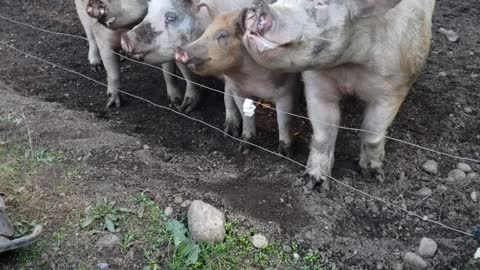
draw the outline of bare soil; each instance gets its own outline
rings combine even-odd
[[[87,204],[98,197],[117,198],[147,190],[163,205],[171,204],[175,195],[180,194],[186,199],[203,199],[226,211],[232,217],[237,217],[266,231],[270,237],[287,242],[294,239],[317,249],[344,269],[375,269],[379,263],[391,270],[407,251],[415,251],[422,236],[432,238],[440,245],[438,254],[428,261],[431,269],[463,269],[479,244],[474,239],[406,215],[402,212],[337,185],[327,194],[317,191],[308,195],[292,184],[304,173],[301,167],[257,149],[247,156],[237,153],[238,143],[207,127],[172,113],[131,98],[119,109],[105,109],[106,89],[75,75],[50,66],[0,46],[1,107],[25,106],[38,144],[67,152],[71,160],[84,160],[89,167],[89,174],[74,184],[76,197],[49,196],[55,203],[65,205],[64,211],[82,211]],[[434,20],[434,42],[425,71],[414,86],[390,131],[390,136],[453,154],[480,159],[480,29],[479,24],[480,4],[478,0],[438,0]],[[380,184],[359,173],[354,165],[358,155],[358,134],[342,130],[337,143],[335,177],[359,189],[415,212],[468,232],[480,224],[480,206],[469,198],[471,191],[480,191],[480,178],[454,183],[444,181],[449,171],[455,167],[457,160],[437,155],[397,142],[388,141],[386,166],[387,182]],[[106,74],[91,72],[87,61],[88,43],[80,40],[43,33],[0,19],[0,40],[40,57],[103,81]],[[73,1],[53,0],[0,0],[0,14],[46,29],[80,35],[85,35],[75,12]],[[161,71],[126,61],[122,65],[122,88],[127,91],[163,105],[168,105]],[[204,89],[202,105],[190,115],[221,128],[224,120],[223,96]],[[275,151],[277,140],[275,118],[270,111],[262,111],[258,127],[258,144]],[[306,161],[310,128],[308,123],[299,119],[296,124],[298,150],[295,159],[301,162]],[[359,127],[362,106],[349,98],[345,103],[343,126]],[[91,260],[95,254],[88,250],[94,245],[91,239],[80,237],[71,250],[85,249],[78,253],[78,260]],[[38,209],[37,216],[49,216],[52,230],[61,226],[63,212],[54,208]],[[440,163],[440,174],[435,176],[422,171],[420,167],[429,158]],[[436,30],[441,27],[455,30],[460,36],[459,42],[450,42]],[[428,187],[436,192],[424,201],[416,193],[421,187]],[[38,186],[56,185],[49,174]],[[123,264],[124,269],[141,269],[140,264]],[[221,89],[219,83],[205,78],[204,83]],[[68,269],[61,261],[55,261],[58,269]],[[480,172],[480,164],[470,163],[475,172]],[[8,266],[8,257],[0,262]],[[438,189],[442,184],[448,188],[443,191]],[[468,114],[465,107],[473,108]]]

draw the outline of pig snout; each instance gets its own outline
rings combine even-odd
[[[86,11],[89,16],[96,19],[100,20],[106,17],[107,11],[105,4],[100,0],[88,0]]]
[[[180,63],[185,64],[188,62],[189,58],[187,51],[180,47],[177,47],[175,51],[175,60]]]

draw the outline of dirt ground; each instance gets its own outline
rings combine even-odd
[[[47,65],[0,46],[0,107],[25,106],[38,144],[64,151],[71,160],[80,160],[90,168],[87,175],[74,183],[76,196],[50,196],[51,204],[64,205],[60,208],[38,209],[38,216],[49,216],[53,228],[61,226],[63,211],[83,211],[87,204],[98,197],[117,198],[147,190],[163,205],[171,204],[174,196],[180,194],[186,199],[202,199],[226,211],[230,217],[238,217],[268,233],[269,237],[287,242],[293,239],[320,250],[323,255],[339,263],[342,269],[376,269],[380,265],[391,270],[407,251],[415,251],[421,238],[428,237],[438,242],[439,253],[428,261],[431,269],[463,269],[479,245],[474,239],[406,215],[400,211],[336,185],[331,192],[306,194],[293,183],[304,173],[299,166],[257,149],[247,156],[237,153],[238,143],[209,128],[177,115],[131,98],[119,109],[105,109],[106,99],[105,89],[78,76]],[[414,86],[390,131],[390,136],[452,154],[480,159],[480,2],[476,0],[438,0],[434,20],[434,42],[425,71]],[[478,177],[460,182],[445,182],[446,175],[459,161],[434,154],[397,142],[388,141],[386,166],[387,182],[380,184],[359,173],[354,165],[358,155],[358,134],[342,130],[338,139],[334,177],[359,189],[398,205],[406,205],[407,209],[470,233],[480,222],[480,205],[470,199],[471,191],[480,191],[480,181]],[[0,19],[0,40],[40,57],[103,81],[106,74],[91,72],[87,61],[88,44],[80,40],[46,34]],[[73,1],[53,0],[20,1],[0,0],[0,14],[47,29],[80,35],[84,34],[75,12]],[[126,61],[122,65],[122,89],[163,105],[168,104],[160,71]],[[204,96],[201,106],[190,115],[221,128],[224,120],[223,96],[202,89]],[[257,144],[276,150],[277,135],[274,115],[266,111],[260,113]],[[305,163],[310,131],[308,122],[297,120],[296,126],[298,149],[295,159]],[[349,99],[345,102],[343,126],[359,127],[362,106]],[[420,166],[429,158],[439,162],[439,175],[428,175]],[[450,42],[437,31],[440,27],[456,31],[461,38],[457,42]],[[436,191],[424,201],[416,193],[423,186]],[[79,239],[72,249],[89,249],[93,243]],[[78,253],[78,260],[94,257],[86,251]],[[52,177],[48,176],[39,185],[47,190]],[[220,88],[220,83],[205,79],[205,83]],[[480,164],[470,163],[474,171],[480,173]],[[56,262],[58,269],[65,269],[61,262]],[[137,268],[131,264],[124,269]]]

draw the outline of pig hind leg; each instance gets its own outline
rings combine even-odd
[[[334,84],[326,79],[322,79],[321,75],[314,71],[304,72],[305,90],[309,117],[313,128],[313,134],[310,147],[310,152],[307,164],[306,174],[316,182],[322,182],[322,189],[329,190],[330,188],[329,178],[334,162],[334,157],[335,143],[338,132],[338,128],[331,125],[339,125],[341,113],[339,103],[340,97]],[[306,187],[313,188],[315,183],[309,182]]]
[[[116,107],[120,107],[121,103],[120,93],[116,90],[120,88],[120,56],[113,52],[118,52],[119,48],[120,40],[120,35],[118,32],[112,31],[102,27],[95,32],[95,36],[98,37],[98,42],[100,53],[107,75],[107,80],[108,84],[107,91],[108,99],[107,103],[107,107],[111,107],[115,105]]]
[[[163,73],[166,85],[166,89],[170,104],[171,107],[175,106],[177,109],[181,104],[181,103],[183,96],[181,92],[177,86],[177,81],[175,77],[171,74],[175,74],[176,70],[176,64],[173,62],[170,62],[162,64]]]
[[[182,105],[178,108],[181,112],[188,113],[195,109],[198,104],[200,100],[200,93],[198,89],[195,84],[192,83],[194,77],[192,72],[188,70],[188,68],[184,65],[178,64],[178,67],[187,81],[186,89],[183,102],[182,101]]]
[[[237,92],[233,90],[230,85],[226,84],[225,89],[224,100],[226,113],[225,126],[225,132],[230,135],[235,137],[239,137],[240,133],[240,126],[242,122],[241,115],[240,111],[235,102],[235,98],[232,94]]]
[[[359,164],[362,169],[370,171],[375,178],[381,182],[383,182],[385,178],[383,167],[383,163],[385,155],[385,136],[388,128],[394,119],[403,101],[404,97],[403,95],[400,96],[384,97],[380,100],[371,101],[367,105],[364,118],[362,125],[362,129],[373,132],[372,133],[362,132],[361,135],[361,145],[360,160]]]

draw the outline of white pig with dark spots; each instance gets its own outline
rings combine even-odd
[[[248,10],[244,22],[246,30],[243,40],[247,49],[256,62],[270,69],[288,71],[302,71],[305,84],[305,91],[309,115],[314,130],[307,167],[307,174],[317,182],[323,181],[323,188],[329,189],[328,181],[334,162],[334,151],[338,125],[340,121],[340,111],[339,102],[343,95],[355,95],[366,103],[366,107],[362,127],[367,132],[361,132],[360,165],[362,169],[369,171],[379,180],[383,181],[385,177],[383,168],[385,152],[384,147],[386,133],[414,82],[423,69],[430,49],[431,39],[432,16],[435,4],[435,0],[280,0],[270,6],[261,0]]]
[[[148,7],[148,13],[142,22],[131,30],[122,35],[122,48],[130,57],[153,64],[159,64],[174,60],[174,54],[177,47],[185,45],[191,42],[200,36],[215,16],[223,12],[238,10],[252,5],[255,0],[206,0],[202,1],[194,0],[150,0]],[[186,112],[190,111],[198,102],[200,97],[198,91],[193,83],[187,82],[187,87],[184,100],[179,109]],[[179,65],[187,80],[192,80],[192,75],[185,66]]]
[[[116,53],[120,52],[121,46],[121,33],[129,30],[142,21],[147,13],[148,5],[148,0],[75,0],[76,9],[86,33],[89,43],[89,48],[88,59],[94,71],[98,71],[102,66],[106,69],[108,83],[107,92],[108,98],[107,107],[115,106],[119,107],[121,104],[121,97],[117,89],[121,88],[120,77],[120,56]],[[173,61],[162,64],[166,86],[167,94],[172,105],[179,105],[184,96],[177,86],[175,78],[170,74],[175,72],[175,63]]]
[[[242,24],[242,12],[237,11],[217,16],[207,28],[200,38],[188,45],[176,49],[176,60],[184,64],[197,74],[204,76],[223,76],[225,81],[225,96],[226,118],[225,126],[226,132],[234,135],[238,133],[237,129],[243,122],[242,139],[251,143],[256,135],[255,115],[249,116],[244,113],[242,109],[246,98],[254,99],[259,98],[274,102],[277,109],[277,119],[279,130],[279,143],[278,150],[281,155],[292,156],[292,115],[295,111],[297,100],[302,88],[300,80],[300,73],[287,73],[270,70],[257,64],[246,51],[242,43],[242,38],[244,30]],[[251,145],[245,144],[239,148],[245,154],[250,151]]]

